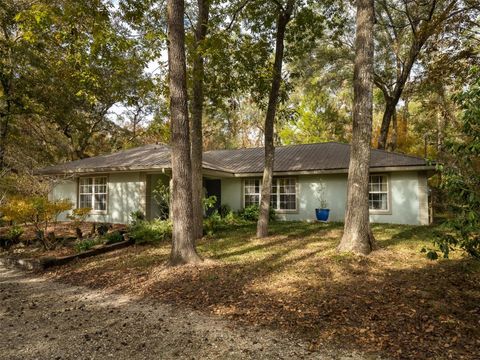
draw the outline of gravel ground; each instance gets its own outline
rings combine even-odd
[[[364,359],[360,354],[347,353],[333,349],[324,349],[309,353],[307,344],[281,333],[258,328],[236,327],[221,319],[186,310],[177,309],[165,304],[141,301],[125,296],[107,294],[81,287],[76,287],[50,281],[36,275],[0,268],[0,359],[117,359],[311,359]]]

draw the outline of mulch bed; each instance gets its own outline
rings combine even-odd
[[[77,254],[74,245],[76,241],[76,233],[75,229],[70,222],[60,222],[48,228],[47,232],[54,231],[56,238],[63,240],[54,249],[46,250],[39,244],[36,241],[35,227],[32,225],[23,226],[24,232],[20,238],[20,243],[13,245],[8,251],[0,252],[0,257],[7,257],[11,259],[27,259],[62,258],[72,256]],[[92,231],[93,223],[85,222],[81,227],[85,240]],[[112,224],[109,231],[124,230],[126,225],[118,224]],[[0,236],[6,235],[10,227],[0,227]]]
[[[70,222],[59,222],[54,226],[49,226],[46,233],[53,231],[57,238],[75,238],[76,236],[75,229]],[[26,226],[22,226],[24,232],[20,238],[20,240],[25,241],[30,241],[34,240],[36,236],[35,231],[35,227],[32,225],[28,225]],[[91,232],[93,224],[92,222],[85,222],[81,227],[82,232],[86,235]],[[4,226],[0,228],[0,237],[5,236],[8,232],[11,226]],[[113,230],[120,230],[125,228],[125,225],[119,224],[111,224]]]

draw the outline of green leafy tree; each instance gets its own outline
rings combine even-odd
[[[452,218],[445,223],[445,232],[439,236],[436,242],[445,257],[448,257],[450,250],[458,246],[472,256],[480,259],[480,132],[480,84],[479,69],[475,68],[474,72],[476,79],[469,88],[455,97],[462,111],[460,132],[446,141],[445,148],[447,161],[440,168],[442,176],[441,186],[447,195]]]
[[[375,84],[382,92],[385,105],[378,138],[378,148],[385,149],[387,145],[390,125],[395,119],[396,108],[406,87],[413,74],[423,71],[420,59],[428,48],[436,48],[440,41],[445,38],[451,37],[459,39],[464,35],[462,29],[472,23],[478,15],[478,5],[475,1],[467,0],[457,0],[441,1],[431,0],[420,2],[415,2],[404,0],[378,0],[375,7],[377,21],[375,79]],[[395,148],[396,144],[392,144],[391,148]],[[419,68],[414,70],[415,65]]]

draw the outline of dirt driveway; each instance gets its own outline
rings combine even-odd
[[[284,334],[257,328],[234,327],[223,320],[190,311],[184,311],[159,303],[148,303],[124,296],[107,294],[80,287],[75,287],[46,280],[38,276],[0,267],[0,359],[104,359],[108,358],[121,359],[363,359],[359,354],[347,354],[334,349],[322,349],[318,352],[309,352],[306,344]]]

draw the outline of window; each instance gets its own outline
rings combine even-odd
[[[90,177],[88,178],[79,178],[79,208],[90,208],[94,211],[107,211],[107,177]]]
[[[371,175],[369,181],[369,210],[385,211],[389,211],[388,190],[388,180],[386,175]]]
[[[247,207],[251,205],[258,205],[260,201],[260,180],[258,179],[247,179],[246,181],[245,179],[244,192],[244,206]]]
[[[270,202],[270,204],[274,210],[285,210],[296,211],[296,178],[273,178]],[[246,179],[244,185],[244,206],[247,207],[251,205],[258,205],[260,201],[261,183],[260,179]]]
[[[279,178],[277,179],[273,179],[272,191],[271,196],[271,206],[276,210],[296,210],[296,183],[294,178]]]

